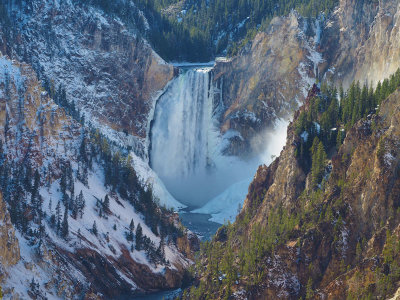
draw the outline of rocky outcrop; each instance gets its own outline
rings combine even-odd
[[[295,133],[295,121],[289,125],[287,132],[288,132],[286,143],[278,158],[268,167],[264,165],[260,166],[252,182],[249,187],[249,192],[244,203],[242,214],[248,209],[257,210],[254,220],[255,223],[262,223],[267,221],[265,218],[271,208],[281,205],[289,210],[293,208],[296,200],[304,189],[306,185],[306,174],[300,165],[296,153],[296,149],[299,137]],[[304,106],[299,109],[295,114],[294,120],[298,118],[299,114],[304,111],[309,109],[309,100],[317,96],[319,91],[315,84],[308,94]],[[265,204],[260,207],[261,203]],[[268,201],[263,200],[268,199]]]
[[[9,15],[14,24],[14,35],[19,36],[10,47],[19,59],[31,64],[38,72],[39,76],[45,76],[54,83],[56,89],[60,84],[65,88],[68,98],[74,101],[85,115],[86,120],[105,129],[113,129],[117,139],[136,148],[138,154],[142,154],[143,148],[141,144],[147,135],[147,130],[157,93],[175,76],[173,67],[165,63],[138,34],[132,24],[126,25],[117,17],[108,15],[101,10],[77,1],[64,1],[60,3],[44,0],[39,1],[21,1],[21,5],[9,6]],[[128,134],[137,138],[129,138]]]
[[[169,268],[165,270],[165,274],[155,274],[147,265],[139,263],[133,260],[128,249],[123,250],[121,256],[116,259],[89,248],[81,248],[72,253],[58,248],[59,253],[64,261],[68,264],[75,266],[83,275],[86,281],[90,283],[90,289],[95,292],[102,295],[102,299],[108,298],[127,297],[131,297],[137,293],[149,292],[176,288],[180,286],[183,276],[183,271]]]
[[[5,92],[0,96],[0,119],[4,124],[0,130],[4,138],[3,142],[9,150],[7,153],[8,158],[16,162],[20,162],[27,158],[23,154],[29,150],[32,163],[37,166],[42,165],[50,156],[54,159],[53,163],[55,166],[59,164],[59,158],[56,154],[61,148],[70,146],[80,134],[80,125],[65,114],[65,111],[55,104],[46,91],[42,89],[40,81],[37,78],[33,69],[29,65],[10,60],[0,54],[0,89]]]
[[[20,252],[18,240],[15,235],[15,231],[10,219],[6,206],[2,198],[2,196],[0,193],[0,280],[4,278],[2,278],[5,274],[2,272],[7,272],[7,267],[14,265],[20,260]]]
[[[343,83],[344,88],[348,87],[353,80],[358,80],[362,83],[366,82],[376,84],[378,81],[388,77],[395,72],[400,65],[399,57],[400,53],[400,32],[399,28],[400,24],[400,4],[396,1],[369,1],[341,0],[338,8],[326,22],[323,31],[321,41],[321,52],[325,61],[321,66],[321,74],[326,74],[327,78],[338,84]]]
[[[193,254],[200,250],[200,241],[197,235],[191,232],[188,232],[187,236],[181,237],[183,238],[178,238],[177,242],[177,246],[180,252],[184,253],[187,256],[192,259],[194,259],[194,258]]]
[[[313,196],[301,194],[301,189],[291,192],[295,186],[304,186],[306,181],[301,169],[293,160],[293,143],[290,139],[292,127],[289,127],[288,142],[279,159],[279,164],[273,184],[268,187],[261,183],[267,191],[250,224],[266,224],[270,210],[282,204],[294,213],[299,210],[303,210],[302,206],[314,205],[314,209],[322,209],[331,203],[343,218],[343,226],[340,230],[327,221],[307,229],[303,234],[295,233],[291,240],[278,250],[275,257],[269,260],[269,265],[278,272],[270,271],[274,275],[286,274],[285,284],[279,287],[273,284],[274,276],[269,275],[264,290],[256,298],[262,300],[264,296],[295,295],[296,282],[301,282],[304,288],[311,277],[314,284],[315,295],[331,299],[345,299],[347,295],[362,295],[367,290],[372,294],[382,294],[375,277],[370,283],[363,281],[371,277],[371,270],[381,269],[385,249],[389,242],[385,232],[392,231],[394,240],[398,239],[397,231],[400,221],[398,213],[393,212],[399,207],[400,191],[400,177],[398,171],[400,164],[400,132],[397,125],[400,119],[400,91],[397,91],[384,102],[379,114],[368,119],[359,121],[348,133],[344,142],[338,153],[332,160],[333,169],[324,194],[319,196],[321,205],[312,204]],[[293,170],[285,178],[279,176],[279,169],[285,174],[283,170]],[[293,275],[298,279],[293,282],[289,280]],[[357,282],[362,280],[362,287]],[[392,290],[384,292],[389,295]],[[275,187],[286,187],[279,190]],[[346,272],[344,265],[349,266]],[[261,175],[258,171],[256,178]]]

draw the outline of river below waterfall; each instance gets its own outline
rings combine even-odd
[[[221,225],[221,224],[208,220],[211,218],[211,214],[196,213],[192,212],[193,208],[189,207],[180,211],[180,217],[182,222],[184,226],[188,228],[198,236],[203,241],[207,240],[211,240],[212,237],[216,232]]]

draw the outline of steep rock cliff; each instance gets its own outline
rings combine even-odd
[[[400,6],[397,1],[367,1],[341,0],[335,11],[328,15],[322,15],[317,19],[305,19],[293,12],[287,17],[274,18],[266,31],[258,33],[252,42],[248,44],[240,54],[227,61],[217,62],[215,69],[215,79],[222,90],[224,109],[221,119],[221,132],[224,133],[231,129],[237,132],[230,139],[230,144],[226,150],[230,154],[242,155],[251,151],[251,139],[262,131],[273,126],[278,118],[290,117],[307,96],[307,91],[316,80],[323,81],[327,80],[338,86],[342,84],[346,90],[353,81],[375,85],[380,81],[394,73],[400,65],[398,58],[400,54],[400,43],[399,18]]]
[[[339,6],[326,22],[324,26],[321,42],[321,52],[325,61],[321,68],[321,74],[326,74],[326,76],[337,84],[343,83],[343,87],[347,88],[353,80],[358,80],[362,83],[366,82],[374,84],[394,73],[400,64],[399,60],[400,50],[399,44],[400,40],[400,4],[396,1],[365,1],[341,0]]]
[[[20,252],[19,247],[18,240],[15,235],[15,231],[10,219],[6,206],[0,194],[0,281],[3,280],[6,275],[7,271],[7,267],[14,265],[19,261],[20,257]]]
[[[221,128],[222,134],[232,129],[238,133],[231,140],[231,145],[226,151],[231,154],[240,155],[248,153],[251,149],[251,139],[263,130],[272,127],[278,118],[288,118],[292,113],[304,100],[308,90],[314,82],[316,76],[315,71],[321,59],[320,54],[316,51],[319,41],[319,31],[312,35],[307,36],[303,29],[308,26],[319,28],[321,20],[309,23],[294,12],[287,17],[274,18],[266,31],[258,33],[252,42],[237,56],[230,60],[217,62],[213,71],[215,75],[214,78],[222,90],[224,112],[221,118]]]
[[[106,129],[114,129],[110,133],[117,140],[134,147],[138,154],[143,155],[143,147],[154,104],[154,98],[174,76],[174,68],[163,61],[139,35],[132,23],[128,26],[115,16],[108,15],[100,9],[86,4],[82,1],[67,1],[57,2],[43,0],[39,1],[21,1],[21,4],[8,5],[9,17],[12,21],[15,39],[10,43],[8,52],[15,54],[22,60],[32,65],[42,78],[46,77],[53,82],[56,90],[60,84],[65,88],[67,95],[85,115],[87,121]],[[130,9],[136,9],[132,2]]]

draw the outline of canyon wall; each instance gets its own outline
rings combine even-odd
[[[230,130],[236,134],[230,136],[230,144],[225,151],[230,154],[245,155],[251,152],[251,140],[265,129],[272,128],[278,118],[289,118],[304,100],[313,83],[317,81],[327,81],[339,87],[341,83],[346,90],[353,81],[375,85],[379,81],[390,76],[400,67],[400,36],[399,25],[400,4],[395,1],[367,1],[341,0],[335,11],[329,15],[321,15],[318,20],[304,19],[294,12],[287,17],[274,18],[266,30],[258,33],[252,41],[243,49],[239,55],[227,61],[217,62],[214,77],[223,93],[224,112],[221,118],[221,132],[225,133]]]
[[[174,75],[174,68],[163,61],[140,35],[133,24],[127,25],[115,16],[104,13],[101,9],[95,8],[80,1],[67,1],[57,2],[42,0],[40,1],[21,1],[21,5],[17,4],[9,6],[9,16],[14,25],[14,38],[8,52],[15,54],[23,61],[32,65],[41,78],[47,77],[54,85],[56,90],[60,84],[65,88],[68,98],[85,114],[86,120],[94,125],[114,130],[109,133],[116,135],[116,140],[122,140],[126,144],[135,147],[138,153],[143,155],[143,142],[146,137],[151,114],[154,106],[154,99]],[[132,10],[136,9],[132,3]],[[129,138],[128,134],[136,138]],[[7,40],[2,41],[7,44]]]

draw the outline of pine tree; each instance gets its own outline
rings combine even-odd
[[[56,219],[55,214],[51,214],[50,219],[50,223],[53,228],[56,226]]]
[[[103,209],[105,213],[109,213],[110,211],[110,201],[108,196],[106,193],[106,195],[103,202],[102,203]]]
[[[128,241],[133,241],[134,236],[133,232],[135,227],[134,224],[133,219],[132,219],[129,226],[129,232],[126,233],[126,237]]]
[[[81,190],[78,197],[77,204],[77,209],[81,219],[83,216],[85,205],[85,201],[82,190]]]
[[[390,264],[393,262],[394,258],[394,252],[395,254],[394,248],[395,250],[394,244],[394,240],[392,235],[390,231],[388,230],[386,230],[386,239],[385,246],[383,250],[383,254],[384,262],[388,264]]]
[[[165,262],[165,248],[164,250],[165,244],[164,238],[165,237],[161,236],[160,243],[158,248],[157,251],[156,251],[161,263]]]
[[[321,181],[323,177],[325,169],[325,163],[327,155],[324,149],[323,143],[316,137],[313,142],[313,145],[311,149],[312,155],[312,169],[311,167],[312,183],[313,187],[317,186]]]
[[[55,222],[56,220],[56,225],[57,233],[59,233],[61,226],[61,211],[60,202],[58,201],[56,208],[56,213],[55,218],[56,218]]]
[[[306,299],[312,299],[314,296],[314,292],[312,288],[312,285],[313,283],[311,278],[310,277],[307,283],[306,290]]]
[[[78,164],[78,169],[77,176],[78,180],[79,180],[86,186],[88,186],[88,168],[86,164],[81,161],[79,161]]]
[[[318,146],[318,160],[319,170],[318,179],[320,183],[322,181],[325,171],[325,164],[327,157],[324,146],[322,142],[320,142]]]
[[[318,137],[315,137],[313,141],[313,143],[311,149],[310,148],[312,156],[314,156],[316,154],[318,147],[320,141]]]
[[[361,96],[361,102],[359,107],[360,109],[359,113],[360,117],[366,116],[368,113],[370,109],[369,104],[368,89],[368,85],[366,84],[364,84],[362,89]]]
[[[92,233],[97,236],[98,232],[96,222],[95,220],[92,227]]]
[[[61,192],[63,195],[66,194],[67,184],[66,167],[64,163],[64,167],[63,165],[60,181],[60,188]]]
[[[62,224],[62,228],[61,233],[63,238],[67,238],[69,232],[68,217],[68,205],[65,206],[64,216]]]
[[[377,104],[380,104],[382,97],[382,85],[381,81],[378,81],[377,88],[376,86],[375,93],[375,97],[377,101]]]
[[[34,279],[34,277],[32,277],[32,282],[31,280],[29,287],[30,285],[30,289],[28,293],[32,295],[32,298],[37,299],[37,297],[38,297],[40,293],[39,288],[39,283],[36,283]]]
[[[73,181],[73,178],[72,181],[70,188],[70,201],[72,202],[74,200],[75,196],[75,193],[74,195],[75,190],[73,189],[75,189]]]
[[[311,168],[312,180],[313,185],[314,185],[314,181],[318,180],[316,178],[318,175],[318,163],[317,165],[318,159],[318,146],[320,142],[319,138],[317,137],[315,137],[313,141],[312,146],[310,149],[311,155],[311,160],[312,164]]]
[[[135,247],[138,251],[142,250],[143,238],[143,234],[141,225],[140,222],[137,226],[136,233],[136,243]]]
[[[71,199],[71,206],[72,218],[76,219],[78,215],[78,197],[79,199],[78,195],[77,197]]]
[[[356,246],[356,258],[357,262],[360,261],[362,253],[362,251],[361,246],[359,241]]]
[[[32,170],[29,159],[25,165],[25,171],[24,186],[27,192],[31,191]]]
[[[43,212],[44,211],[40,210],[39,215],[39,220],[38,224],[39,230],[39,236],[40,244],[41,244],[43,239],[45,236],[45,227],[43,223]]]
[[[111,164],[110,162],[106,160],[104,170],[105,170],[104,174],[105,178],[105,186],[110,186],[112,183],[112,173]]]
[[[38,219],[43,213],[42,205],[43,201],[43,197],[39,194],[38,195],[36,198],[34,209],[36,217],[35,221],[36,220],[38,220]]]
[[[68,162],[67,167],[67,172],[66,177],[67,175],[67,182],[66,180],[68,190],[70,191],[73,196],[74,190],[74,179],[71,165]]]
[[[31,202],[32,206],[36,207],[37,206],[36,202],[37,198],[38,190],[40,183],[40,176],[38,170],[36,170],[34,174],[34,183],[31,192]]]

